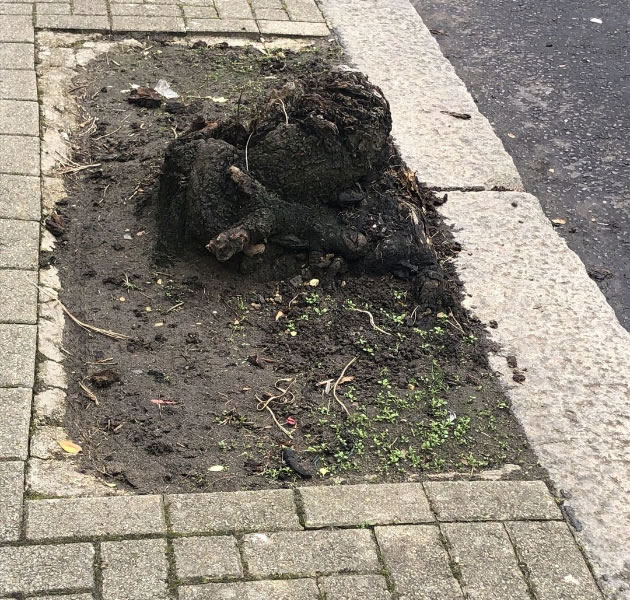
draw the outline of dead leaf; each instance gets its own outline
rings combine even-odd
[[[62,449],[68,454],[75,455],[82,451],[82,447],[75,443],[70,440],[64,439],[66,440],[58,440],[57,442]]]
[[[275,320],[278,321],[282,318],[286,316],[284,312],[282,311],[278,311],[278,312],[276,315]]]
[[[216,465],[209,467],[208,471],[209,470],[211,472],[219,472],[224,470],[226,468],[222,465]]]
[[[556,218],[551,220],[554,225],[565,225],[567,222],[567,220],[563,218]]]

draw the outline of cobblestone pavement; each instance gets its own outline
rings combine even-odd
[[[34,382],[61,371],[59,345],[43,334],[51,302],[41,304],[38,312],[38,255],[42,206],[40,173],[40,121],[35,68],[35,28],[119,31],[219,32],[285,35],[329,35],[329,31],[314,0],[237,0],[106,3],[102,0],[30,3],[0,0],[0,597],[79,600],[122,600],[176,598],[187,600],[242,598],[246,600],[383,600],[400,598],[410,600],[488,599],[601,600],[600,592],[555,500],[543,482],[457,481],[188,495],[46,498],[24,492]],[[441,166],[439,153],[424,157],[434,187],[488,187],[497,180],[516,190],[521,184],[512,164],[492,145],[491,128],[481,121],[477,137],[490,140],[487,149],[497,160],[481,162],[478,154],[465,152],[470,162],[460,161],[461,169],[446,170]],[[394,114],[399,141],[405,141],[405,114]],[[42,289],[55,289],[54,277],[44,270],[39,278]],[[466,150],[457,132],[450,131],[448,141]],[[411,160],[421,148],[406,148]],[[40,97],[43,118],[48,104]],[[50,394],[62,394],[61,383]]]

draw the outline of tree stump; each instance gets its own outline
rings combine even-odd
[[[161,248],[171,253],[187,242],[204,246],[220,261],[258,277],[273,279],[295,275],[305,263],[312,272],[321,272],[331,281],[338,272],[386,274],[417,278],[419,293],[429,305],[439,301],[442,276],[426,227],[425,208],[414,177],[403,165],[390,140],[391,116],[388,103],[379,88],[371,84],[362,73],[346,71],[335,71],[292,82],[273,92],[261,102],[248,128],[235,120],[222,122],[195,121],[189,133],[171,142],[167,149],[159,184],[157,213]]]

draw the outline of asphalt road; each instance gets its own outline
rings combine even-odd
[[[630,330],[630,2],[623,0],[588,2],[576,0],[411,0],[477,102],[480,110],[490,121],[514,160],[528,192],[538,196],[548,218],[567,220],[556,229],[583,261],[626,329]],[[602,23],[591,22],[592,18],[601,19]]]

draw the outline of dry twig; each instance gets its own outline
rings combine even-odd
[[[96,395],[88,386],[84,384],[85,378],[83,381],[79,382],[79,387],[83,390],[87,397],[93,401],[97,406],[99,405],[99,401],[97,396]]]
[[[369,316],[370,325],[376,330],[386,335],[392,336],[392,334],[376,325],[374,318],[371,312],[367,310],[355,308],[350,308],[349,310],[366,314]]]
[[[295,399],[295,395],[290,389],[295,382],[295,378],[281,378],[276,381],[274,386],[281,394],[271,395],[266,399],[264,400],[257,395],[255,397],[258,402],[257,409],[259,411],[267,410],[270,414],[274,422],[283,433],[292,439],[293,433],[281,425],[270,406],[271,403],[275,403],[283,405],[293,403]],[[280,387],[279,383],[286,382],[289,384],[284,388]]]

